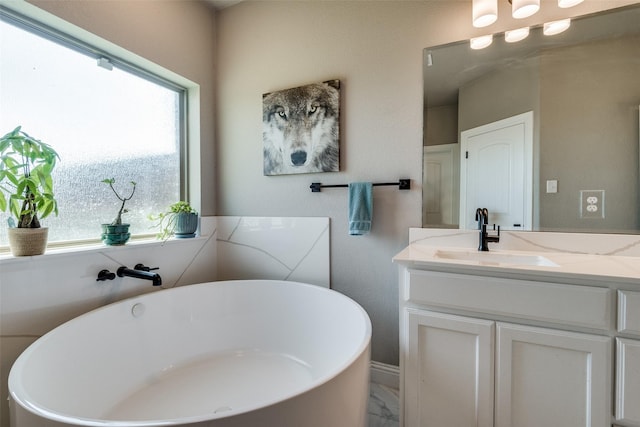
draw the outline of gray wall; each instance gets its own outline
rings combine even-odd
[[[462,87],[459,92],[459,132],[482,125],[529,111],[533,111],[536,117],[539,109],[539,89],[538,60],[534,58],[523,61],[515,68],[510,68],[488,74]]]
[[[459,143],[458,132],[458,104],[425,108],[424,121],[429,126],[424,126],[424,145],[427,146],[456,143]]]
[[[541,185],[544,179],[559,179],[559,193],[542,195],[540,226],[545,228],[588,229],[615,231],[639,229],[638,206],[638,107],[640,103],[640,62],[627,60],[631,58],[640,58],[640,36],[595,43],[548,51],[541,59],[540,97],[541,101],[540,159]],[[605,190],[605,219],[580,218],[580,190]],[[620,68],[621,57],[626,66]]]
[[[218,115],[219,164],[219,214],[327,216],[331,218],[331,287],[355,299],[370,314],[374,332],[371,355],[375,361],[398,364],[397,271],[390,259],[408,243],[408,227],[421,225],[422,117],[421,77],[422,49],[425,45],[425,22],[429,21],[428,4],[416,2],[262,2],[256,1],[238,5],[218,13]],[[262,93],[335,78],[341,79],[341,173],[267,177],[262,176]],[[314,181],[340,184],[355,181],[392,181],[410,177],[413,188],[410,192],[391,187],[374,188],[373,230],[368,236],[348,236],[347,189],[329,189],[312,194],[308,186]]]
[[[218,12],[217,137],[219,143],[218,180],[219,190],[217,204],[221,215],[317,215],[331,217],[331,275],[333,288],[354,298],[369,312],[373,323],[372,357],[376,361],[398,364],[397,268],[389,260],[407,243],[408,227],[421,225],[422,130],[422,49],[478,35],[488,31],[475,29],[470,25],[471,1],[442,1],[248,1]],[[342,82],[342,163],[340,173],[273,177],[262,177],[261,95],[267,92],[338,77]],[[330,189],[318,194],[309,193],[310,182],[341,183],[363,180],[382,181],[394,180],[401,177],[411,178],[413,187],[409,194],[389,188],[375,188],[373,229],[371,235],[351,238],[347,233],[347,196],[345,189]],[[614,7],[614,2],[588,2],[568,12],[547,6],[542,13],[520,24],[539,23],[566,13],[583,14],[588,9]],[[489,31],[501,31],[514,25],[508,10],[509,4],[501,2],[500,20]]]

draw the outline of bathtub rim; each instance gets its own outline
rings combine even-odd
[[[371,321],[368,314],[360,304],[346,295],[333,289],[321,287],[316,285],[294,281],[263,279],[245,279],[243,280],[227,280],[206,282],[165,289],[126,298],[89,311],[73,318],[59,325],[36,340],[22,352],[11,367],[8,378],[8,388],[10,401],[37,416],[61,423],[89,427],[150,427],[192,424],[226,418],[251,412],[277,405],[303,395],[330,382],[349,369],[367,352],[370,360],[372,329]],[[361,315],[364,322],[364,332],[357,347],[336,370],[320,376],[305,386],[274,401],[250,407],[243,407],[219,414],[204,414],[187,417],[136,421],[120,420],[106,420],[68,415],[41,406],[29,399],[29,395],[20,384],[16,387],[18,372],[26,362],[30,354],[37,350],[42,340],[50,339],[53,334],[59,329],[67,327],[69,323],[78,321],[85,317],[120,304],[126,304],[156,295],[158,291],[184,291],[192,286],[210,286],[230,284],[250,284],[256,282],[263,284],[294,286],[298,288],[306,287],[316,292],[331,294],[337,298],[343,299]]]

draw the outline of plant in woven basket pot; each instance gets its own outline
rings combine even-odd
[[[157,238],[165,241],[173,236],[176,238],[190,238],[194,237],[198,226],[198,213],[188,202],[180,201],[169,206],[167,211],[155,215],[151,214],[148,218],[156,223],[151,227],[154,227],[160,230],[156,236]]]
[[[108,224],[101,224],[102,229],[102,233],[101,237],[103,242],[107,245],[123,245],[128,241],[130,236],[129,229],[130,224],[122,222],[122,215],[128,211],[125,207],[126,202],[132,199],[136,189],[136,182],[132,181],[130,183],[132,187],[128,196],[120,195],[114,186],[115,182],[115,178],[101,180],[102,183],[108,184],[110,188],[120,202],[120,208],[114,220]]]
[[[29,135],[18,126],[13,130],[0,138],[0,210],[4,212],[9,211],[15,218],[9,218],[9,226],[8,233],[10,250],[14,256],[22,256],[39,255],[45,252],[48,234],[48,227],[41,227],[40,220],[52,214],[58,215],[58,206],[54,195],[52,173],[60,156],[51,146]]]

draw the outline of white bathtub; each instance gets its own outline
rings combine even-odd
[[[371,326],[367,313],[357,304],[342,294],[312,285],[281,281],[247,280],[206,283],[165,290],[115,303],[71,320],[39,339],[22,354],[12,367],[9,378],[11,427],[86,426],[327,427],[366,427]]]

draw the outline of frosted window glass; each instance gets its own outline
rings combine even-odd
[[[97,65],[96,59],[0,20],[0,132],[3,136],[20,124],[26,133],[51,145],[61,157],[54,174],[55,195],[59,203],[59,216],[50,216],[41,222],[49,228],[49,242],[100,238],[100,223],[110,223],[115,217],[120,204],[107,185],[100,182],[106,178],[116,178],[116,188],[128,195],[131,181],[137,182],[136,194],[126,206],[129,211],[123,218],[123,222],[131,223],[131,234],[153,233],[146,215],[163,211],[169,205],[180,199],[181,93],[117,68],[110,71]],[[7,245],[6,228],[7,213],[0,213],[0,245]]]

